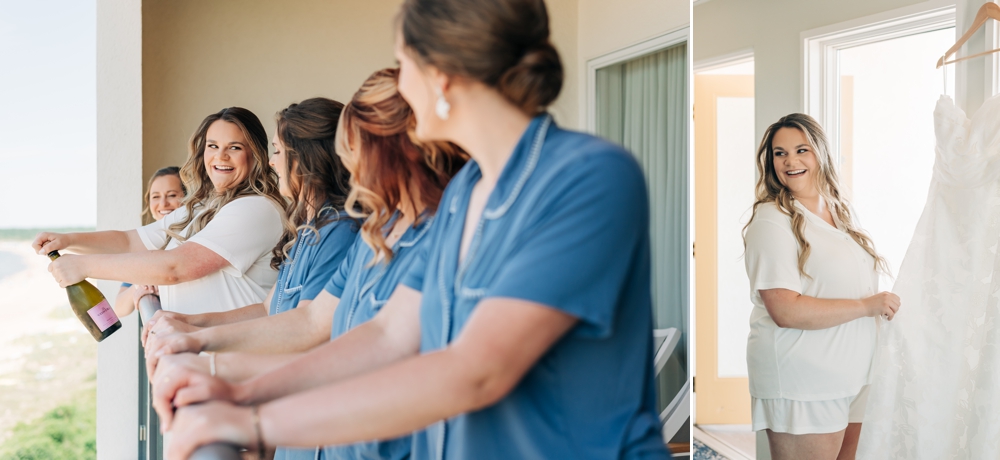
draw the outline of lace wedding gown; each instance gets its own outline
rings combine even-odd
[[[936,160],[926,204],[892,290],[901,297],[901,310],[892,322],[882,322],[870,394],[858,451],[858,459],[1000,459],[1000,267],[1000,96],[988,100],[971,119],[946,96],[942,96],[935,108]]]

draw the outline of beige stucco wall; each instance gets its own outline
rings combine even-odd
[[[585,129],[585,114],[583,105],[587,99],[586,88],[586,71],[587,61],[684,27],[690,27],[691,2],[687,0],[578,0],[577,49],[577,59],[575,73],[579,82],[575,92],[578,103],[578,129]]]
[[[801,32],[920,3],[922,0],[740,0],[713,0],[693,6],[693,35],[694,63],[753,48],[755,61],[756,131],[759,138],[768,124],[789,113],[802,111]]]
[[[207,115],[227,106],[244,106],[259,116],[269,134],[273,134],[275,112],[293,102],[317,96],[346,101],[369,74],[376,69],[393,65],[391,20],[400,1],[341,0],[337,2],[306,0],[279,2],[260,0],[143,0],[143,173],[146,178],[158,167],[182,164],[187,155],[187,141],[199,122]]]
[[[546,0],[546,4],[550,18],[550,25],[551,39],[560,54],[564,68],[564,83],[559,97],[549,110],[560,125],[572,128],[578,128],[578,110],[579,104],[577,94],[581,77],[576,71],[578,51],[577,39],[578,23],[578,0]]]
[[[690,1],[680,0],[627,0],[619,1],[597,0],[579,0],[579,23],[578,27],[579,53],[580,58],[584,63],[588,60],[685,26],[689,25],[690,13]]]
[[[342,0],[337,2],[310,0],[283,2],[256,0],[143,0],[143,177],[148,177],[159,167],[182,164],[187,155],[187,140],[202,118],[222,108],[237,105],[248,108],[259,116],[270,134],[274,134],[273,114],[294,101],[321,95],[346,102],[371,71],[394,64],[392,20],[401,1]],[[562,97],[551,107],[559,122],[568,126],[577,126],[577,48],[577,0],[549,0],[553,42],[560,52],[567,70]]]

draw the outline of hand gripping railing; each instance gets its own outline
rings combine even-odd
[[[236,446],[224,443],[215,443],[199,447],[189,458],[189,460],[241,460],[240,449]],[[139,299],[138,308],[141,320],[143,324],[147,324],[156,312],[161,309],[159,298],[153,295],[145,295]]]

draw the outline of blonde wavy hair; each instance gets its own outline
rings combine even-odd
[[[386,243],[384,229],[402,201],[402,186],[406,186],[406,195],[414,209],[419,209],[421,204],[430,212],[436,212],[445,187],[453,176],[466,162],[468,157],[463,150],[450,142],[420,142],[415,135],[416,119],[410,107],[397,91],[398,69],[390,68],[376,71],[363,84],[343,110],[336,137],[336,150],[351,175],[350,181],[351,189],[344,206],[351,216],[365,219],[360,233],[365,242],[375,251],[372,264],[382,256],[387,263],[393,256],[392,248]],[[424,220],[423,216],[415,216],[414,225]]]
[[[816,177],[818,192],[826,201],[832,212],[839,220],[852,239],[874,258],[874,269],[889,275],[888,264],[884,258],[877,253],[870,237],[861,229],[855,226],[848,200],[842,196],[838,176],[824,131],[815,119],[805,114],[795,113],[783,117],[767,128],[757,152],[757,164],[758,178],[755,189],[756,196],[751,219],[743,229],[744,245],[746,247],[746,230],[756,217],[758,206],[772,203],[776,204],[779,210],[791,218],[793,233],[799,245],[798,268],[802,275],[811,278],[803,269],[811,251],[811,246],[804,236],[805,215],[794,206],[792,192],[781,183],[774,167],[773,139],[778,131],[783,128],[790,128],[798,130],[803,133],[814,152],[819,166],[819,173]]]
[[[183,242],[197,233],[206,226],[225,205],[239,198],[250,196],[263,196],[268,198],[280,209],[285,209],[285,202],[279,191],[276,174],[268,164],[267,134],[258,117],[249,110],[238,107],[230,107],[210,115],[203,120],[189,141],[189,157],[180,170],[180,175],[188,194],[182,204],[187,212],[185,218],[170,225],[166,232],[167,238],[161,249],[165,248],[172,237]],[[212,124],[219,120],[234,124],[238,127],[248,142],[247,148],[251,157],[249,164],[250,170],[246,178],[240,183],[221,192],[216,191],[204,164],[207,131]],[[283,226],[287,228],[292,226],[287,219],[283,219]],[[190,224],[185,235],[180,234]],[[202,210],[196,217],[195,210]]]

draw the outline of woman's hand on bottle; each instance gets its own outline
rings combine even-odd
[[[862,299],[861,301],[869,317],[881,316],[891,321],[901,305],[899,296],[890,292],[881,292],[872,296]]]
[[[40,232],[32,242],[32,248],[40,255],[46,255],[53,251],[62,250],[72,245],[69,234],[65,234],[50,232]]]
[[[177,410],[174,426],[171,430],[170,446],[167,457],[168,460],[186,460],[199,446],[219,442],[248,447],[257,445],[257,434],[253,424],[252,409],[221,402],[210,402],[194,406],[185,407]]]
[[[66,254],[49,263],[48,270],[62,289],[85,280],[87,276],[83,257],[78,255]]]
[[[159,369],[151,380],[153,384],[153,406],[161,418],[163,430],[170,430],[174,408],[178,408],[208,401],[219,401],[236,402],[236,384],[231,384],[219,378],[195,371],[183,366],[172,366],[168,368]]]

